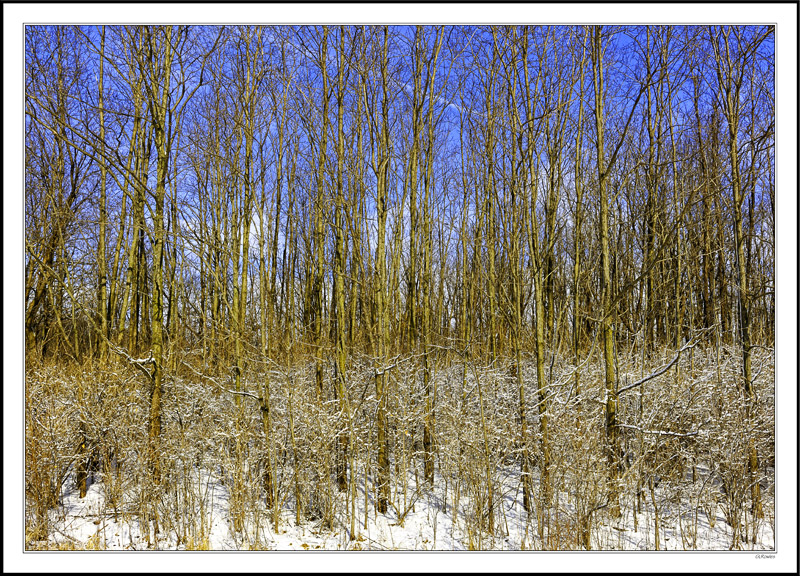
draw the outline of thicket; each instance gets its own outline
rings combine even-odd
[[[27,541],[47,540],[63,494],[101,480],[108,514],[137,519],[154,546],[169,540],[184,545],[207,541],[209,511],[200,473],[216,474],[230,489],[229,516],[233,531],[251,546],[265,546],[263,526],[280,524],[282,510],[293,510],[296,521],[343,527],[355,539],[365,521],[356,511],[402,519],[418,498],[438,495],[440,506],[466,516],[472,547],[489,547],[503,528],[503,500],[525,509],[533,548],[590,548],[599,523],[653,511],[653,548],[662,546],[663,523],[679,524],[685,547],[693,547],[700,515],[713,524],[719,506],[732,529],[732,548],[754,543],[760,526],[774,518],[774,38],[772,27],[644,27],[494,26],[341,27],[27,26],[26,30],[25,217],[25,453]]]

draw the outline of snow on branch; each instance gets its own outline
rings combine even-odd
[[[676,355],[668,364],[654,372],[634,383],[621,388],[617,392],[617,396],[625,392],[638,387],[655,378],[662,375],[674,366],[678,361],[683,352],[692,348],[699,342],[695,339],[678,350]]]
[[[640,432],[647,434],[653,434],[661,436],[684,437],[689,437],[696,436],[700,433],[697,431],[692,431],[684,433],[675,432],[659,430],[647,430],[637,426],[621,424],[618,423],[617,426],[621,428],[631,429]]]
[[[209,381],[220,389],[230,394],[243,396],[251,398],[263,405],[263,398],[251,392],[247,391],[237,390],[228,388],[217,379],[211,376],[205,374],[199,371],[194,367],[182,360],[181,361],[182,364],[200,377]]]

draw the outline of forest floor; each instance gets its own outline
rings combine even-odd
[[[559,494],[542,539],[535,514],[529,519],[519,503],[519,476],[509,469],[498,470],[498,492],[503,498],[495,505],[494,531],[476,528],[475,508],[468,497],[462,495],[454,507],[454,491],[423,488],[417,493],[414,475],[410,474],[405,489],[394,493],[394,503],[387,514],[376,515],[372,493],[367,494],[365,507],[364,482],[360,481],[356,500],[355,533],[351,534],[351,524],[346,493],[337,494],[333,525],[325,528],[320,520],[295,523],[295,511],[285,502],[276,530],[271,521],[271,512],[263,508],[250,516],[243,530],[235,531],[229,517],[230,490],[217,474],[201,468],[192,474],[190,489],[198,496],[196,509],[184,518],[161,519],[169,528],[150,539],[134,514],[126,514],[122,503],[115,514],[113,508],[106,505],[106,491],[102,482],[93,483],[83,499],[75,489],[67,491],[58,507],[51,511],[51,531],[47,541],[31,541],[26,544],[26,549],[87,550],[492,550],[541,550],[545,541],[552,543],[550,549],[580,549],[574,511],[566,494]],[[631,506],[621,506],[621,516],[615,519],[596,513],[591,523],[590,545],[592,550],[730,550],[733,540],[733,530],[726,520],[722,505],[699,504],[693,509],[679,509],[660,486],[653,491],[659,510],[658,518],[647,496],[636,514]],[[755,540],[743,537],[738,549],[769,550],[774,549],[774,508],[771,500],[764,500],[765,518],[741,530],[756,535]],[[655,541],[657,517],[659,538],[658,548]],[[442,486],[439,475],[434,486]]]

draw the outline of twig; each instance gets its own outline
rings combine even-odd
[[[617,392],[618,397],[622,393],[638,387],[651,380],[665,373],[677,363],[680,357],[683,352],[694,347],[699,342],[697,340],[685,345],[679,350],[674,358],[666,365],[664,367],[634,383],[619,389]]]
[[[227,388],[215,378],[202,373],[188,363],[181,359],[181,363],[197,375],[215,384],[219,389],[235,395],[239,395],[249,397],[257,401],[261,404],[263,403],[263,399],[259,396],[253,393],[246,391],[239,391]]]
[[[617,427],[635,430],[647,434],[653,434],[662,436],[685,437],[690,437],[698,435],[700,431],[693,431],[685,433],[680,433],[668,431],[656,430],[646,430],[641,428],[637,426],[621,424],[617,423]]]

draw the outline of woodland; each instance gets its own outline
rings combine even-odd
[[[773,26],[254,26],[30,26],[25,26],[24,498],[25,550],[154,549],[741,550],[775,548],[775,31]]]

